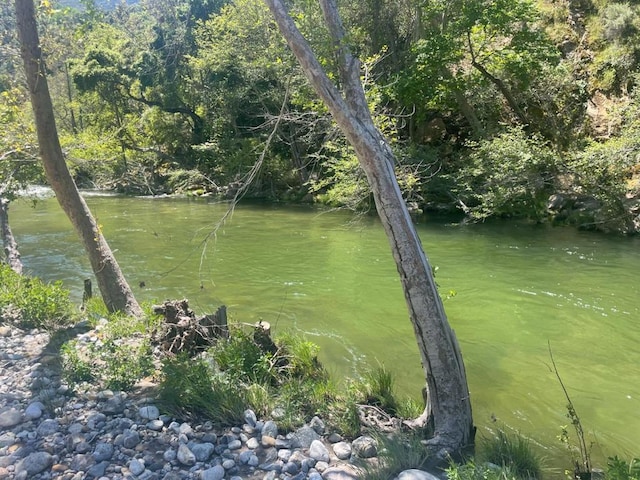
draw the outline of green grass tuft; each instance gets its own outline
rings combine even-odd
[[[527,479],[540,479],[542,476],[541,459],[533,450],[528,439],[518,434],[507,434],[502,430],[498,430],[495,436],[484,440],[482,451],[482,458],[487,462],[503,467],[508,468],[510,472],[518,478]]]

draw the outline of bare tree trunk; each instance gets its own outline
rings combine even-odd
[[[366,174],[373,193],[378,213],[388,237],[400,277],[421,356],[427,384],[428,399],[422,423],[432,419],[436,433],[428,444],[440,459],[467,447],[473,441],[474,429],[465,369],[455,335],[448,323],[435,283],[430,266],[400,191],[394,172],[394,155],[382,135],[373,124],[360,79],[360,63],[349,51],[343,40],[344,36],[343,28],[333,0],[320,0],[325,20],[335,44],[344,92],[344,97],[329,79],[307,43],[288,14],[281,0],[265,0],[271,11],[282,34],[297,58],[313,87],[327,105],[334,118],[353,147]]]
[[[3,242],[6,261],[10,268],[19,274],[22,274],[23,266],[20,257],[18,247],[9,225],[8,210],[10,201],[8,199],[0,197],[0,233]]]
[[[122,311],[129,315],[142,316],[142,311],[123,275],[113,254],[73,180],[64,159],[58,137],[53,110],[39,44],[33,0],[15,0],[16,17],[23,61],[35,120],[39,146],[47,180],[55,193],[58,201],[80,236],[86,250],[102,296],[109,311]]]

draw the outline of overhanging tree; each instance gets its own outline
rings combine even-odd
[[[394,155],[383,136],[373,123],[360,78],[360,61],[351,54],[334,0],[319,0],[326,24],[331,34],[339,69],[342,92],[330,80],[304,37],[297,28],[281,0],[264,0],[269,7],[279,28],[315,90],[326,104],[336,122],[354,149],[371,187],[378,212],[388,238],[397,267],[420,352],[427,385],[427,402],[424,413],[415,423],[422,424],[433,423],[434,435],[427,443],[441,461],[473,443],[475,429],[473,425],[471,406],[464,365],[457,340],[448,322],[429,264],[401,193],[394,172]]]
[[[58,201],[80,236],[86,250],[102,296],[109,311],[122,311],[130,315],[141,316],[142,311],[124,277],[114,256],[84,200],[81,196],[71,176],[64,159],[59,140],[41,52],[35,17],[34,0],[15,0],[16,17],[22,57],[31,101],[35,119],[39,148],[47,180],[55,193]]]

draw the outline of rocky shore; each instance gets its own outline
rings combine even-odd
[[[49,334],[39,331],[26,332],[11,326],[0,325],[0,480],[54,479],[73,480],[93,479],[194,480],[284,479],[299,480],[348,480],[358,478],[362,461],[376,462],[377,448],[373,437],[363,436],[349,442],[336,433],[327,431],[321,418],[315,417],[306,425],[285,435],[278,428],[276,411],[271,419],[258,419],[253,411],[246,410],[243,425],[223,430],[215,429],[211,423],[184,422],[161,414],[150,394],[143,389],[131,394],[101,390],[75,394],[61,381],[57,351],[51,348]],[[435,478],[425,472],[413,470],[401,473],[402,480],[426,480]]]

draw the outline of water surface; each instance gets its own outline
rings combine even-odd
[[[460,342],[468,374],[475,419],[480,436],[497,427],[519,430],[539,443],[552,466],[567,458],[556,437],[567,422],[564,397],[550,365],[548,343],[552,346],[560,372],[584,424],[597,459],[614,453],[624,457],[640,454],[640,320],[638,305],[640,260],[638,239],[613,237],[566,228],[507,223],[460,225],[437,219],[425,219],[417,225],[431,263],[438,267],[437,280],[443,293],[454,289],[457,295],[445,301],[446,310]],[[382,363],[395,372],[400,391],[419,398],[423,381],[419,358],[396,271],[382,227],[375,218],[303,207],[239,205],[231,219],[214,231],[227,206],[199,199],[135,198],[91,196],[87,199],[139,300],[187,298],[198,313],[212,312],[219,304],[227,304],[231,319],[238,322],[270,321],[276,330],[294,328],[306,333],[321,346],[323,363],[337,376],[351,375],[361,366]],[[84,250],[54,199],[35,204],[17,201],[11,206],[11,222],[27,271],[49,280],[62,280],[80,299],[83,279],[91,275]]]

